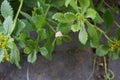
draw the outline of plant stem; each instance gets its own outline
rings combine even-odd
[[[111,79],[108,73],[107,65],[106,56],[102,57],[104,58],[104,65],[105,73],[105,77],[108,79],[106,80],[111,80]]]
[[[57,22],[56,22],[51,19],[47,19],[48,21],[52,23],[57,25]]]
[[[115,20],[114,23],[118,26],[116,27],[120,28],[120,26]]]
[[[89,76],[87,80],[91,80],[89,79],[93,76],[95,69],[96,59],[96,55],[94,58],[93,65],[93,69],[90,76]]]
[[[103,6],[104,0],[101,0],[98,6],[98,10],[99,9]],[[98,4],[97,2],[96,4]]]
[[[48,4],[48,7],[45,13],[45,17],[47,17],[47,15],[51,6]],[[46,24],[51,28],[53,32],[56,32],[54,28],[48,23]]]
[[[52,31],[56,33],[56,31],[48,22],[47,24],[52,30]]]
[[[29,67],[28,65],[27,72],[27,80],[31,80],[29,78]]]
[[[102,34],[103,32],[103,34],[106,38],[107,39],[111,42],[113,42],[106,34],[103,30],[97,27],[95,28],[100,31]]]
[[[104,57],[104,64],[105,74],[107,74],[107,66],[106,61],[106,57],[104,55],[103,59]]]
[[[112,7],[103,0],[103,1],[107,7],[108,6],[112,11]]]
[[[108,70],[111,74],[112,75],[111,80],[113,80],[115,76],[113,71],[109,69]]]
[[[38,0],[37,4],[39,8],[40,6],[40,4]]]
[[[8,35],[11,35],[15,28],[18,17],[20,12],[22,8],[23,2],[23,0],[20,0],[20,5],[15,17],[13,27],[11,32],[12,33]]]
[[[45,13],[45,17],[47,17],[47,15],[51,6],[48,4],[48,7]]]

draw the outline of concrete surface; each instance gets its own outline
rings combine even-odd
[[[27,80],[27,71],[28,69],[29,76],[29,80],[87,80],[88,78],[92,73],[92,53],[89,51],[81,51],[78,53],[54,53],[53,56],[53,60],[51,61],[49,61],[45,59],[39,55],[37,61],[33,64],[29,64],[24,60],[21,61],[21,63],[22,69],[18,69],[14,66],[10,64],[6,63],[2,64],[0,64],[0,80]],[[92,76],[91,79],[88,80],[94,80],[94,79]]]

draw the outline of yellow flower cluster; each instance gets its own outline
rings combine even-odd
[[[6,53],[4,55],[4,60],[6,61],[10,61],[10,55]]]
[[[110,51],[114,51],[116,49],[120,49],[120,40],[116,40],[111,44],[110,45]]]
[[[4,56],[3,61],[9,61],[10,60],[10,56],[7,52],[6,48],[6,44],[8,40],[8,37],[4,35],[1,33],[0,34],[0,48],[4,49]]]
[[[0,34],[0,48],[4,48],[3,49],[6,47],[6,43],[8,39],[9,38],[1,33]]]

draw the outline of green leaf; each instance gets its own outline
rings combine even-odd
[[[59,31],[60,31],[64,34],[68,34],[71,30],[71,26],[70,28],[71,25],[69,24],[65,24],[59,23],[57,26],[56,30]]]
[[[104,21],[98,13],[96,13],[96,16],[94,20],[95,23],[99,23],[100,24],[104,22]]]
[[[57,45],[61,45],[62,43],[62,37],[57,37],[56,39],[56,43]]]
[[[28,62],[33,63],[36,61],[37,57],[37,51],[35,50],[30,54],[28,56],[28,60],[27,58]]]
[[[109,31],[112,24],[113,24],[114,20],[114,19],[111,12],[109,11],[111,10],[106,10],[104,14],[104,19],[106,26],[107,31]]]
[[[7,0],[4,0],[1,5],[1,13],[4,18],[7,18],[9,15],[12,19],[13,17],[13,12],[12,8]]]
[[[58,8],[62,7],[63,6],[64,6],[65,1],[63,0],[52,0],[51,2],[51,6]]]
[[[0,63],[1,63],[4,57],[4,49],[0,48]]]
[[[83,12],[87,11],[86,10],[90,5],[90,0],[79,0],[80,4],[81,7]]]
[[[3,26],[4,25],[0,26],[0,32],[4,33],[5,31],[3,27]]]
[[[41,27],[45,26],[46,22],[45,17],[42,15],[36,15],[38,16],[33,16],[32,19],[37,29],[41,28]]]
[[[5,32],[3,33],[7,34],[11,34],[12,33],[13,25],[13,21],[11,17],[9,16],[8,16],[3,23],[3,25]]]
[[[106,55],[108,53],[109,49],[109,47],[105,45],[100,45],[96,50],[96,55],[101,57]]]
[[[85,45],[88,39],[88,35],[85,28],[84,23],[81,25],[81,29],[79,33],[79,40],[81,43]]]
[[[71,30],[74,32],[76,32],[80,30],[80,25],[78,24],[75,24],[71,25]]]
[[[47,51],[46,47],[41,47],[43,48],[40,48],[41,55],[45,57],[48,55],[48,49]]]
[[[26,45],[24,40],[20,40],[16,43],[21,47],[19,48],[25,48],[26,46]]]
[[[89,18],[94,19],[96,16],[96,11],[94,9],[90,8],[87,10],[86,17]]]
[[[34,7],[34,10],[32,12],[32,16],[39,15],[39,14],[44,15],[45,15],[44,10],[44,9],[41,3],[38,3],[41,5],[38,7]]]
[[[71,0],[66,0],[65,2],[65,6],[68,7],[69,3],[70,5]]]
[[[68,12],[64,14],[62,13],[57,13],[52,16],[52,19],[54,19],[61,23],[68,23],[73,22],[76,18],[75,14],[71,12]]]
[[[27,19],[28,19],[31,24],[33,25],[34,24],[31,16],[27,13],[20,11],[22,12],[20,12],[22,16],[23,16]]]
[[[29,47],[25,47],[24,50],[25,55],[26,54],[30,54],[31,50]]]
[[[112,59],[113,57],[113,60],[118,60],[119,59],[120,51],[119,49],[118,49],[114,51],[113,55]]]
[[[67,22],[71,22],[75,20],[77,18],[75,14],[71,12],[68,12],[64,13],[65,20],[67,20]]]
[[[24,32],[35,31],[36,29],[35,24],[34,26],[34,22],[33,24],[28,21],[29,20],[23,19],[25,20],[21,20],[25,23],[25,27],[22,32]]]
[[[26,41],[27,47],[28,45],[31,49],[35,49],[37,45],[38,45],[36,41],[32,39],[30,39]]]
[[[26,7],[28,11],[29,9],[34,7],[38,5],[36,4],[38,0],[28,0],[24,0],[24,6],[26,11]],[[44,0],[41,1],[43,2]],[[18,0],[20,1],[22,0]],[[29,5],[28,3],[29,1]],[[39,0],[40,1],[42,0]],[[16,2],[16,1],[15,0],[15,2]]]
[[[19,20],[18,19],[14,32],[15,35],[16,33],[16,36],[20,35],[20,34],[23,30],[25,27],[25,23],[23,21]]]
[[[77,0],[71,0],[70,5],[70,7],[71,5],[73,9],[78,12],[79,10],[79,8],[77,4]]]
[[[112,58],[114,60],[118,60],[119,58],[119,51],[115,52],[114,51]]]
[[[15,43],[13,43],[13,48],[11,48],[10,57],[10,62],[16,64],[17,67],[20,68],[19,62],[20,60],[20,53]]]
[[[87,21],[88,31],[90,38],[91,46],[95,48],[97,48],[99,44],[99,41],[100,37],[97,30],[95,26],[88,22]]]
[[[45,29],[38,29],[37,32],[39,37],[39,41],[42,41],[47,38],[47,34]]]
[[[58,22],[65,23],[66,21],[64,19],[64,15],[61,13],[57,13],[53,15],[52,18],[53,19],[57,20]]]
[[[64,35],[63,38],[64,41],[67,42],[71,42],[72,40],[72,38],[70,36],[66,35]]]
[[[45,45],[45,46],[48,51],[48,53],[45,57],[46,59],[51,60],[52,60],[52,53],[54,49],[55,42],[54,37],[51,37],[51,34],[47,41]]]
[[[26,40],[28,37],[29,36],[25,33],[21,33],[19,37],[21,40]]]
[[[6,46],[11,49],[15,48],[14,47],[14,42],[13,44],[14,39],[13,38],[9,38],[9,40],[7,42]]]
[[[120,28],[119,28],[115,31],[115,35],[118,40],[120,39]]]
[[[118,49],[117,49],[113,51],[108,54],[108,56],[112,58],[112,60],[116,61],[117,60],[119,59],[120,50]]]

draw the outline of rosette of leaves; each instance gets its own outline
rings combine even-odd
[[[63,13],[59,12],[54,14],[52,18],[53,19],[54,19],[60,23],[57,24],[63,24],[61,25],[65,24],[63,25],[67,24],[68,26],[69,27],[63,26],[66,27],[66,30],[72,30],[74,32],[79,32],[79,36],[78,37],[80,42],[85,45],[87,43],[88,39],[88,35],[89,35],[90,43],[92,47],[97,48],[99,44],[99,38],[100,40],[99,32],[96,28],[96,26],[90,23],[93,22],[98,23],[102,23],[103,21],[101,17],[99,15],[96,10],[95,11],[91,5],[90,6],[91,2],[88,0],[66,0],[65,2],[65,6],[67,7],[71,6],[73,8],[73,12],[69,12]],[[85,25],[89,26],[87,27],[89,28],[85,28]],[[59,25],[58,26],[59,28]]]
[[[69,30],[72,30],[73,32],[77,32],[79,33],[78,37],[80,42],[84,45],[86,44],[89,39],[90,43],[90,46],[97,49],[96,51],[96,55],[100,56],[104,56],[108,54],[109,50],[109,46],[107,44],[103,45],[103,43],[101,46],[100,41],[101,33],[102,33],[106,36],[105,32],[100,29],[96,25],[97,23],[100,24],[103,22],[105,21],[106,27],[106,31],[110,29],[110,25],[111,26],[113,22],[113,18],[111,13],[109,12],[111,11],[106,10],[106,12],[104,14],[104,21],[103,20],[94,8],[93,9],[92,2],[89,0],[66,0],[65,2],[65,6],[68,7],[69,7],[69,6],[73,8],[74,9],[70,12],[64,12],[66,13],[59,12],[55,13],[52,18],[57,21],[59,22],[58,25],[59,30],[64,31],[66,27],[66,33],[68,29]],[[62,27],[59,27],[60,24],[69,25],[67,28],[65,25],[63,30]],[[95,24],[92,24],[93,23]],[[109,42],[109,39],[108,40]]]

